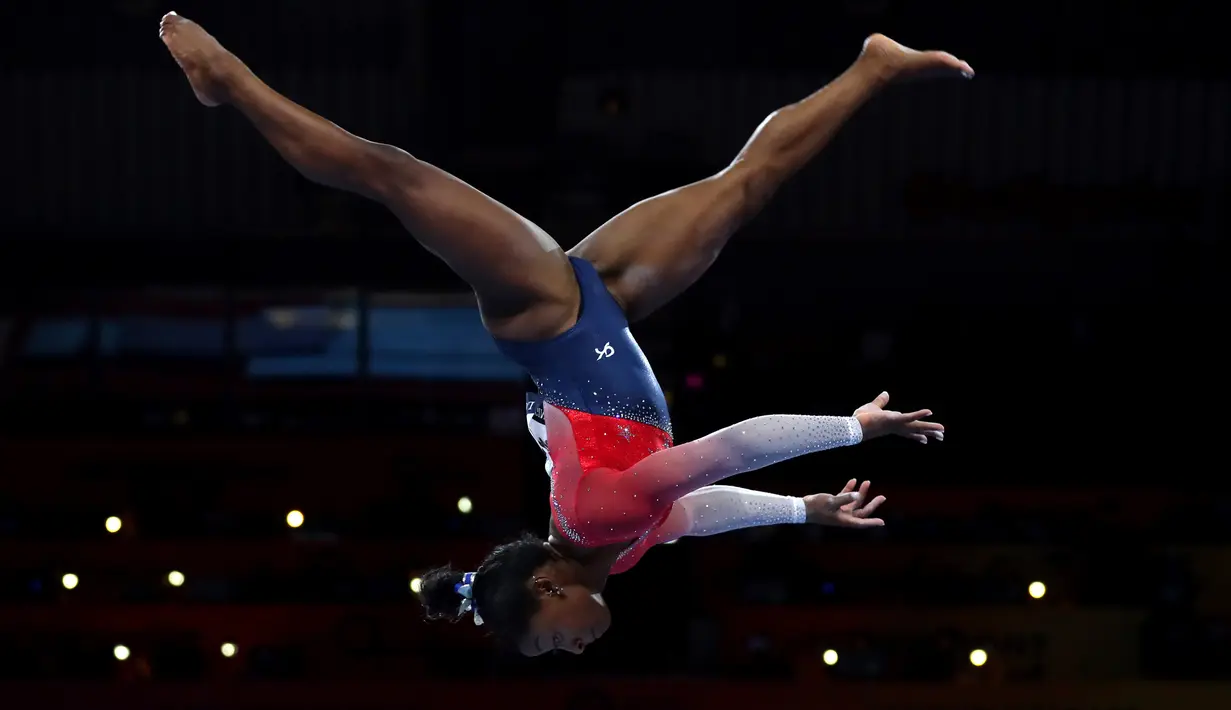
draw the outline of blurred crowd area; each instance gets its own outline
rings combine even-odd
[[[1045,431],[1006,436],[979,403],[982,389],[1009,387],[992,373],[963,387],[942,389],[951,436],[942,446],[923,448],[884,442],[812,456],[741,477],[737,484],[791,494],[836,490],[850,477],[868,478],[886,496],[886,527],[869,533],[805,527],[761,529],[664,546],[610,585],[608,596],[619,622],[610,637],[583,655],[532,663],[494,651],[473,626],[423,623],[413,593],[417,573],[444,561],[473,566],[490,544],[526,529],[543,534],[548,490],[539,451],[521,429],[521,382],[359,374],[328,378],[252,373],[241,358],[224,369],[204,358],[181,370],[182,354],[99,352],[49,357],[27,353],[18,337],[5,371],[4,470],[0,507],[2,624],[11,642],[0,672],[9,679],[304,680],[656,676],[797,681],[1005,684],[1141,679],[1214,681],[1223,677],[1228,660],[1228,499],[1222,486],[1176,485],[1164,467],[1202,452],[1170,452],[1175,442],[1103,451],[1115,430],[1080,416],[1046,419]],[[766,387],[741,387],[744,356],[732,350],[664,376],[683,438],[773,408],[757,400]],[[838,395],[872,386],[862,358],[816,363],[851,380],[820,396],[827,382],[795,387],[788,372],[758,372],[762,384],[782,379],[784,411],[849,411]],[[877,375],[914,394],[935,372],[882,365]],[[1012,417],[1028,422],[1048,411],[1027,400]],[[1053,403],[1060,394],[1034,382],[1037,397]]]
[[[445,561],[473,564],[491,542],[514,534],[544,516],[545,483],[507,439],[370,438],[328,442],[294,437],[258,442],[203,438],[191,442],[87,441],[18,447],[39,477],[7,479],[0,521],[5,657],[0,668],[7,679],[103,679],[139,675],[166,682],[230,677],[285,680],[534,677],[601,673],[790,680],[822,676],[837,681],[950,682],[973,675],[980,683],[1139,678],[1212,681],[1223,676],[1228,658],[1227,609],[1226,498],[1129,485],[1009,486],[884,485],[887,527],[868,534],[793,526],[684,541],[655,550],[633,573],[613,579],[607,595],[620,623],[612,635],[581,658],[562,657],[531,663],[493,651],[474,627],[423,624],[412,596],[416,572]],[[773,490],[804,492],[822,483],[839,486],[841,475],[815,473],[865,468],[856,451],[740,482]],[[133,663],[116,663],[115,646],[131,649]],[[969,660],[976,649],[988,654],[979,668]],[[234,658],[219,655],[231,643]]]

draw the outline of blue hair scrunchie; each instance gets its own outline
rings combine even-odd
[[[454,589],[462,598],[459,608],[459,614],[463,614],[469,612],[473,614],[474,622],[476,626],[482,625],[483,621],[474,603],[473,594],[473,583],[477,573],[470,572],[464,574],[461,582],[454,585]]]

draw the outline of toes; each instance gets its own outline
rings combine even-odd
[[[953,55],[948,53],[942,53],[945,64],[957,71],[965,78],[969,79],[974,77],[974,71],[970,64],[957,58]]]
[[[160,23],[160,30],[165,31],[173,31],[181,24],[185,21],[183,17],[172,11],[162,17]]]

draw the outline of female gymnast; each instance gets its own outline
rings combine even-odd
[[[654,374],[628,328],[687,288],[711,265],[732,233],[762,208],[779,186],[817,154],[849,117],[883,87],[902,77],[936,72],[971,78],[972,68],[948,53],[907,49],[881,34],[868,37],[856,61],[830,84],[805,99],[770,114],[727,168],[706,179],[635,204],[603,225],[567,252],[539,227],[455,177],[395,147],[360,139],[275,92],[198,25],[171,12],[161,20],[160,35],[203,105],[234,105],[293,167],[310,180],[366,196],[389,208],[421,244],[444,261],[474,289],[484,323],[502,351],[525,368],[540,389],[527,403],[528,426],[546,452],[552,482],[550,535],[546,541],[529,536],[495,548],[472,574],[441,567],[424,575],[421,598],[431,618],[461,619],[468,612],[498,638],[530,656],[556,650],[578,653],[608,630],[612,618],[601,596],[608,575],[628,569],[653,545],[687,536],[703,536],[756,525],[814,523],[864,528],[884,523],[870,516],[885,498],[868,499],[869,484],[851,480],[839,494],[793,498],[715,484],[722,479],[796,456],[892,434],[920,441],[943,438],[943,426],[924,420],[931,411],[904,413],[886,410],[887,393],[845,417],[778,415],[753,418],[688,444],[673,446],[669,413]]]

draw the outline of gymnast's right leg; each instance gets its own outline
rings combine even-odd
[[[198,25],[173,13],[163,17],[159,34],[189,80],[199,100],[206,105],[232,104],[242,112],[284,159],[310,180],[366,196],[388,207],[424,247],[439,257],[475,290],[486,327],[496,338],[508,340],[539,340],[554,337],[574,324],[581,301],[577,283],[566,254],[548,234],[526,219],[453,176],[397,148],[360,139],[275,92]]]

